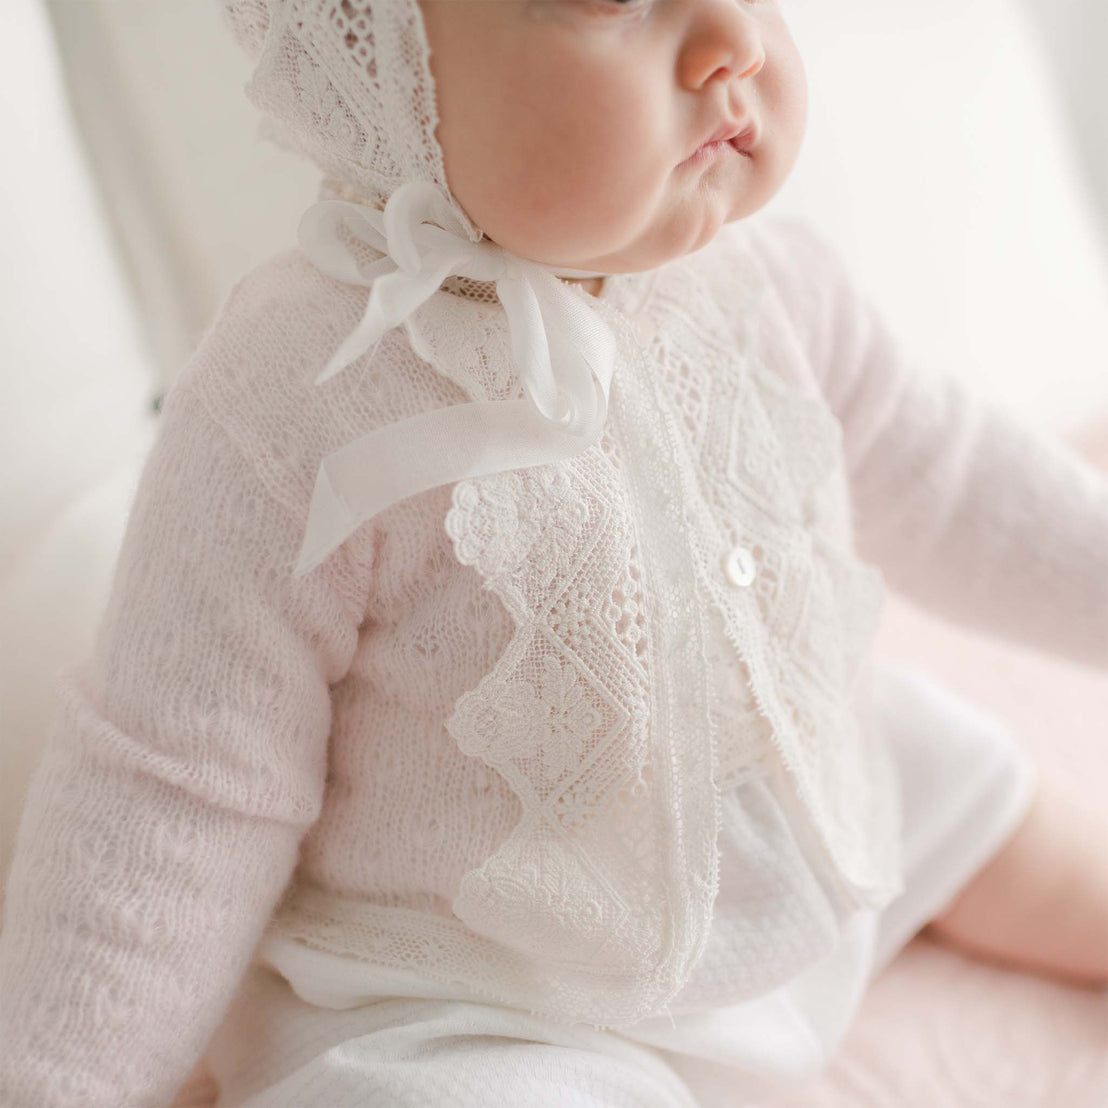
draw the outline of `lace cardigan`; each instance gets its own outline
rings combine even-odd
[[[265,933],[440,980],[559,1019],[614,1026],[658,1013],[688,980],[704,950],[718,885],[721,794],[776,765],[787,771],[794,807],[842,904],[883,906],[901,890],[896,780],[868,702],[869,649],[887,582],[945,616],[1088,664],[1108,668],[1108,485],[1089,465],[982,402],[953,378],[913,371],[824,241],[802,222],[762,216],[727,227],[708,248],[647,273],[609,277],[597,304],[620,341],[603,440],[572,460],[434,488],[381,512],[303,579],[292,576],[319,458],[374,427],[442,405],[518,396],[501,310],[481,287],[456,278],[344,375],[315,389],[322,362],[362,316],[366,292],[321,275],[296,249],[278,255],[239,281],[163,406],[160,434],[142,476],[92,657],[58,678],[60,717],[30,789],[9,881],[0,953],[0,1101],[7,1105],[167,1103],[200,1056]]]

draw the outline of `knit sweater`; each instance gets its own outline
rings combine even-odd
[[[651,272],[610,277],[597,304],[621,338],[607,431],[587,457],[431,490],[381,512],[306,577],[292,576],[319,459],[366,428],[467,399],[518,395],[498,307],[483,289],[455,279],[334,386],[312,390],[315,374],[364,307],[364,293],[320,275],[296,249],[276,256],[239,281],[162,407],[160,435],[144,468],[92,656],[57,678],[59,718],[28,793],[6,895],[0,950],[0,1105],[165,1105],[200,1057],[264,933],[286,935],[323,950],[467,983],[475,993],[562,1018],[613,1025],[660,1011],[704,965],[720,869],[721,795],[777,765],[787,768],[797,801],[790,810],[841,903],[882,905],[899,891],[894,781],[866,703],[868,654],[885,582],[945,617],[1086,664],[1108,669],[1108,483],[1087,464],[984,402],[954,377],[912,367],[826,243],[803,222],[762,216],[727,227],[709,247]],[[749,986],[749,965],[733,965],[734,996]]]

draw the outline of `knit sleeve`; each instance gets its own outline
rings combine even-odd
[[[57,711],[44,754],[30,782],[6,891],[0,949],[0,1102],[7,1108],[162,1106],[170,1103],[225,1015],[262,932],[296,866],[300,841],[321,812],[332,709],[329,689],[352,664],[359,621],[357,594],[338,555],[299,580],[292,575],[303,526],[259,481],[254,468],[194,395],[180,389],[167,396],[154,445],[142,472],[92,656],[56,677]]]
[[[878,565],[892,588],[951,621],[1089,666],[1108,669],[1108,478],[1058,440],[995,405],[950,372],[911,365],[872,303],[859,293],[834,249],[803,220],[779,219],[780,244],[771,263],[822,390],[841,425],[855,517],[856,548],[861,557]]]

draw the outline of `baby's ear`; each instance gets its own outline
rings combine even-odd
[[[269,8],[271,0],[215,0],[220,5],[225,23],[229,28],[238,45],[254,60],[260,56],[269,24]]]

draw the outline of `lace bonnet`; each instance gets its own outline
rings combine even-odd
[[[396,189],[408,181],[425,181],[439,187],[471,242],[483,237],[454,198],[447,182],[442,151],[434,133],[439,120],[429,58],[430,53],[418,0],[220,0],[235,39],[256,64],[244,94],[262,114],[261,135],[289,150],[310,157],[338,187],[328,190],[381,209]]]
[[[313,160],[326,174],[318,202],[303,215],[297,235],[306,257],[327,276],[370,289],[364,318],[333,354],[314,384],[320,385],[367,352],[389,329],[403,324],[453,276],[493,283],[503,309],[523,398],[452,405],[376,429],[325,457],[319,467],[295,575],[310,572],[363,522],[399,500],[446,483],[566,459],[598,443],[605,422],[609,387],[618,353],[617,338],[588,295],[570,289],[556,278],[604,276],[595,272],[554,267],[518,257],[485,237],[456,201],[447,182],[442,150],[434,133],[439,121],[427,37],[418,0],[219,0],[235,38],[256,63],[244,93],[263,114],[262,135]],[[355,238],[381,256],[368,266]]]

